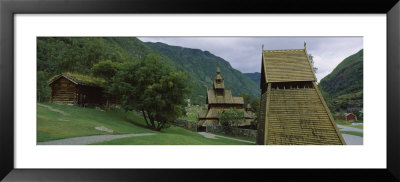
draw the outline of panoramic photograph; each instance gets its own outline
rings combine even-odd
[[[363,37],[189,37],[152,37],[36,37],[37,48],[36,141],[37,145],[363,145]]]

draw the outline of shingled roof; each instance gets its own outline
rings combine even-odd
[[[243,97],[233,97],[231,91],[232,90],[225,89],[223,93],[223,96],[217,96],[216,91],[214,90],[207,90],[207,104],[244,104],[244,102]]]
[[[313,72],[312,67],[309,61],[307,53],[305,49],[293,49],[289,50],[264,50],[262,55],[263,61],[262,60],[263,67],[263,71],[266,83],[275,82],[280,82],[303,81],[317,81],[317,80]]]
[[[269,105],[266,116],[268,123],[267,129],[268,134],[267,143],[272,144],[300,144],[305,145],[309,144],[314,145],[323,144],[328,145],[341,144],[341,139],[336,128],[335,124],[331,119],[328,112],[324,106],[315,88],[307,88],[303,89],[271,89],[270,92]]]
[[[259,136],[256,143],[271,145],[317,145],[321,144],[330,145],[340,145],[345,143],[323,98],[319,91],[315,76],[310,63],[306,49],[295,49],[291,50],[263,50],[262,55],[262,81],[261,86],[263,90],[260,109],[260,118],[259,123],[260,127],[258,131]]]

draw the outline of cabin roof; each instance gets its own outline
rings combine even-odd
[[[265,80],[267,83],[274,82],[280,82],[303,81],[315,81],[317,80],[313,72],[312,67],[309,61],[306,49],[291,49],[289,50],[263,50],[262,55],[263,71]]]
[[[59,79],[63,77],[69,80],[75,84],[80,85],[89,86],[100,87],[105,81],[104,79],[87,75],[77,73],[73,73],[67,72],[69,73],[64,73],[57,75],[53,77],[48,81],[48,85],[50,85],[52,84]]]
[[[207,91],[207,98],[208,104],[244,104],[243,98],[241,97],[233,97],[231,91],[232,90],[226,89],[225,88],[224,92],[223,96],[217,96],[216,91],[212,89],[208,90]]]

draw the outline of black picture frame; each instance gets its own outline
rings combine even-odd
[[[399,149],[400,139],[399,109],[400,99],[398,95],[399,91],[400,65],[399,29],[400,5],[397,0],[383,1],[349,0],[333,0],[323,1],[311,0],[305,1],[279,0],[257,0],[253,1],[227,0],[214,1],[210,0],[198,0],[194,1],[176,0],[163,1],[159,0],[80,0],[33,0],[17,1],[0,0],[0,90],[0,179],[7,181],[153,181],[157,180],[186,181],[213,181],[219,178],[247,181],[252,180],[291,181],[289,180],[306,181],[400,181],[400,153]],[[387,157],[387,169],[381,169],[239,169],[233,169],[229,170],[221,169],[120,169],[14,169],[14,51],[14,14],[24,14],[28,13],[66,13],[70,14],[81,13],[186,13],[381,13],[387,15]],[[378,82],[376,87],[382,87]]]

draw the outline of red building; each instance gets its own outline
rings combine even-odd
[[[352,113],[346,113],[345,115],[346,121],[357,121],[357,117]]]

